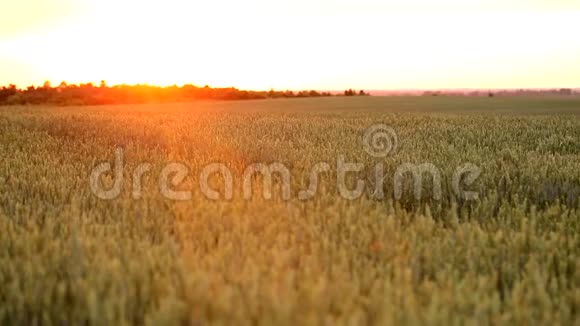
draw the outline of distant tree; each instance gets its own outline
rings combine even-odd
[[[15,85],[9,85],[9,87],[2,87],[0,90],[0,104],[4,103],[12,96],[18,93]]]
[[[7,98],[5,102],[8,105],[19,105],[26,104],[26,102],[22,93],[16,93]]]
[[[564,95],[568,96],[573,95],[573,90],[571,89],[565,88],[561,88],[563,89],[557,90],[558,94],[563,95]]]
[[[201,99],[232,100],[248,100],[253,99],[307,97],[332,96],[329,92],[321,93],[315,90],[305,90],[297,92],[289,91],[276,91],[272,89],[268,91],[245,91],[234,88],[212,88],[207,85],[203,87],[192,85],[162,87],[147,85],[118,85],[110,87],[102,80],[97,88],[92,83],[68,84],[63,81],[58,86],[53,88],[47,80],[42,87],[29,86],[25,89],[19,90],[13,85],[6,87],[0,87],[0,105],[13,104],[43,104],[76,105],[128,104],[180,102]],[[349,96],[357,95],[352,89],[348,91]]]
[[[354,96],[356,94],[354,90],[350,89],[346,90],[344,92],[345,97],[346,96]]]
[[[305,91],[299,91],[297,95],[296,96],[301,98],[308,97],[309,97],[309,92]]]

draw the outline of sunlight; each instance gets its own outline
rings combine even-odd
[[[42,80],[80,82],[107,80],[109,84],[132,84],[143,83],[167,85],[192,83],[220,87],[232,86],[249,89],[342,89],[355,86],[370,89],[481,87],[555,87],[574,86],[580,73],[580,43],[571,41],[574,31],[580,30],[580,11],[562,12],[557,8],[575,8],[574,2],[564,1],[535,1],[528,11],[517,12],[514,5],[503,5],[498,1],[472,1],[472,8],[451,0],[435,5],[417,0],[412,1],[413,6],[400,2],[363,1],[349,12],[344,1],[311,3],[256,0],[242,3],[231,1],[134,1],[117,2],[113,1],[80,0],[66,15],[67,19],[57,24],[49,22],[57,18],[41,20],[33,35],[24,31],[0,34],[0,83],[39,84]],[[48,0],[63,5],[74,1]]]

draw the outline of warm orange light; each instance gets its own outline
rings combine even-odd
[[[201,1],[23,0],[21,5],[10,5],[0,16],[13,17],[0,23],[0,84],[17,83],[23,86],[49,79],[56,85],[62,80],[81,82],[107,80],[110,84],[129,83],[146,83],[164,85],[192,83],[255,89],[341,89],[352,87],[371,89],[398,88],[509,87],[574,87],[580,85],[580,43],[575,35],[580,28],[580,7],[576,1],[504,1],[469,1],[447,0],[436,2],[422,0],[390,1],[367,0],[349,1],[223,1]],[[24,19],[35,5],[48,9],[41,16]]]

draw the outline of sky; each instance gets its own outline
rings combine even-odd
[[[275,89],[303,89],[336,90],[351,88],[372,90],[393,89],[510,88],[580,87],[580,0],[392,0],[244,0],[169,0],[157,1],[139,0],[0,0],[0,85],[40,85],[46,80],[56,84],[65,81],[70,83],[106,81],[109,85],[146,83],[159,85],[192,84],[260,90]]]

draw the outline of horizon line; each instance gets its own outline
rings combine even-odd
[[[262,92],[277,91],[310,91],[312,90],[324,92],[342,92],[346,90],[361,90],[369,92],[418,92],[437,91],[441,92],[450,91],[515,91],[529,90],[531,91],[554,90],[568,89],[575,90],[580,90],[580,85],[576,87],[562,86],[528,87],[454,87],[437,88],[439,87],[427,88],[422,87],[416,88],[371,88],[349,87],[342,89],[308,88],[280,88],[258,89],[244,89],[233,86],[212,86],[207,84],[181,83],[166,85],[147,83],[124,83],[108,85],[104,79],[99,82],[93,82],[93,81],[73,83],[62,81],[57,85],[47,80],[41,84],[33,84],[26,86],[22,86],[12,83],[5,85],[0,85],[0,88],[7,88],[14,86],[20,90],[25,90],[30,87],[41,88],[48,82],[51,88],[58,88],[63,82],[67,85],[92,85],[95,87],[101,87],[100,83],[104,82],[105,87],[113,88],[116,87],[143,87],[164,88],[192,86],[200,88],[225,89],[236,89],[242,91]]]

